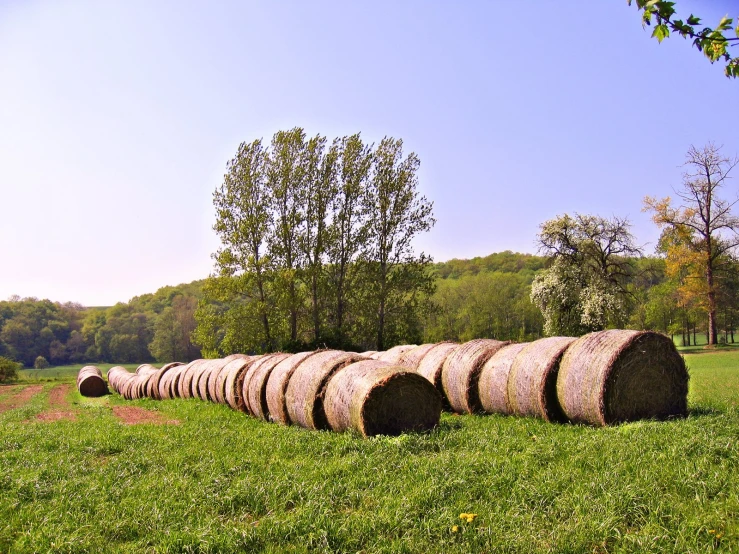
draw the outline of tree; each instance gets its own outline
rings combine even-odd
[[[375,348],[383,351],[387,346],[387,330],[389,326],[413,325],[412,321],[404,317],[417,311],[420,302],[433,292],[433,279],[428,271],[431,258],[422,254],[416,257],[413,252],[412,241],[418,234],[430,230],[434,223],[432,203],[418,193],[418,183],[417,172],[420,165],[420,159],[413,152],[403,159],[402,140],[385,137],[378,145],[373,156],[372,175],[362,199],[364,211],[367,215],[367,239],[361,255],[366,295],[370,317],[369,321],[375,332]],[[393,330],[399,338],[402,334],[399,327]]]
[[[692,279],[688,276],[689,285],[701,283],[708,317],[708,345],[717,345],[717,315],[716,276],[730,265],[734,250],[739,244],[739,219],[732,214],[732,209],[739,199],[728,201],[719,197],[720,190],[729,178],[731,170],[739,164],[739,157],[729,158],[720,153],[721,147],[709,143],[701,149],[691,146],[687,153],[682,188],[675,192],[682,203],[675,208],[670,197],[659,200],[649,196],[644,199],[644,210],[652,212],[652,219],[658,226],[671,232],[673,247],[667,249],[667,263],[692,270]]]
[[[713,63],[721,59],[727,62],[725,69],[725,75],[730,78],[739,77],[739,57],[731,57],[728,48],[739,41],[739,24],[735,30],[737,37],[726,37],[723,32],[731,32],[733,21],[728,15],[722,18],[715,29],[705,26],[701,26],[701,19],[692,14],[684,21],[676,18],[675,2],[651,0],[636,0],[637,9],[642,12],[642,23],[644,27],[652,25],[653,18],[656,24],[652,34],[660,43],[673,32],[679,34],[684,38],[693,40],[693,45],[700,51]],[[630,6],[633,0],[627,0]]]
[[[22,364],[16,362],[11,359],[6,357],[0,356],[0,382],[4,382],[9,381],[16,378],[18,370],[22,369]]]
[[[41,356],[39,356],[35,359],[34,364],[34,368],[37,369],[45,369],[49,367],[49,364],[45,357]]]
[[[208,280],[204,290],[206,298],[223,302],[249,303],[249,313],[257,317],[262,328],[254,328],[250,343],[262,351],[270,351],[275,347],[270,318],[273,302],[268,297],[271,280],[270,261],[265,252],[265,246],[270,227],[270,197],[265,182],[268,157],[260,139],[251,143],[242,143],[239,147],[237,154],[228,164],[223,183],[214,193],[214,203],[216,210],[216,221],[214,228],[223,245],[215,254],[217,276]],[[215,324],[213,309],[203,307],[196,316]],[[198,333],[200,345],[205,346],[206,337]]]
[[[532,284],[531,300],[540,309],[545,320],[545,332],[550,335],[561,334],[576,335],[605,328],[610,325],[621,325],[625,322],[630,295],[627,284],[634,273],[633,257],[641,254],[629,230],[630,226],[628,220],[616,217],[608,219],[597,216],[576,214],[572,217],[566,214],[542,223],[538,236],[539,250],[549,257],[551,266],[536,276]]]

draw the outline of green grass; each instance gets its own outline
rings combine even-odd
[[[46,395],[37,396],[29,405],[0,415],[0,552],[385,552],[389,553],[550,552],[584,553],[603,552],[739,552],[739,351],[686,354],[691,373],[690,416],[680,421],[634,423],[603,429],[497,416],[443,416],[440,428],[430,434],[364,440],[352,434],[313,432],[260,422],[221,406],[190,400],[125,402],[115,395],[93,400],[69,395],[80,413],[77,422],[24,423],[45,407]],[[180,426],[121,426],[108,408],[119,403],[159,410],[166,418],[181,420]],[[471,524],[458,519],[462,511],[479,514]]]

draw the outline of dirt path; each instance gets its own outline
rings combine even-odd
[[[61,384],[55,386],[51,391],[49,397],[49,407],[43,412],[37,415],[36,417],[37,421],[50,422],[67,419],[68,420],[76,420],[76,412],[72,410],[67,398],[69,393],[73,387],[71,384]]]
[[[137,407],[121,406],[113,406],[112,409],[114,414],[122,423],[127,425],[146,424],[172,424],[176,425],[180,424],[180,420],[166,420],[164,416],[158,412]]]
[[[0,397],[1,397],[14,391],[18,389],[20,387],[17,385],[1,385],[0,388]]]
[[[24,406],[27,403],[44,389],[42,385],[34,385],[23,388],[21,391],[14,395],[9,397],[4,397],[0,402],[0,413],[1,413]]]

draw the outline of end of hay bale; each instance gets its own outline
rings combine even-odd
[[[435,387],[425,378],[400,366],[393,366],[377,360],[364,360],[349,365],[332,377],[327,385],[324,403],[328,424],[335,431],[355,430],[364,436],[385,435],[396,435],[410,431],[427,431],[438,425],[442,407],[441,398]]]
[[[430,350],[436,346],[436,343],[427,343],[415,347],[403,353],[396,364],[412,370],[416,371],[419,364],[423,358]]]
[[[397,345],[384,352],[380,353],[376,359],[392,364],[397,364],[399,360],[404,353],[413,349],[418,345]]]
[[[507,415],[512,414],[508,392],[508,380],[513,361],[520,351],[528,345],[525,343],[517,343],[504,346],[499,350],[483,365],[478,383],[478,392],[482,409],[487,413],[497,413]]]
[[[77,387],[81,395],[87,397],[97,397],[102,396],[108,393],[108,387],[99,368],[95,366],[85,366],[79,371],[77,378]]]
[[[290,423],[290,419],[286,402],[286,392],[290,378],[299,365],[308,358],[323,351],[308,351],[295,354],[277,364],[269,375],[265,389],[265,398],[270,420],[278,422],[286,425]]]
[[[442,374],[443,366],[446,360],[460,345],[453,342],[443,342],[438,343],[425,354],[417,366],[416,372],[425,378],[434,385],[441,396],[443,409],[447,410],[451,410],[449,402],[444,393],[442,378]]]
[[[559,403],[557,396],[557,376],[561,359],[566,349],[576,339],[572,337],[548,337],[531,342],[517,354],[513,361],[508,378],[508,395],[511,413],[515,415],[539,417],[547,421],[566,422],[567,419]]]
[[[259,365],[253,372],[247,382],[245,382],[244,391],[247,405],[251,414],[256,417],[265,420],[269,420],[269,409],[266,396],[266,387],[271,374],[277,365],[294,356],[289,354],[279,354],[272,357],[267,361]]]
[[[562,360],[557,385],[557,393],[564,411],[571,421],[597,425],[607,425],[644,419],[662,419],[685,416],[687,412],[688,374],[684,361],[670,338],[655,332],[624,330],[608,330],[583,336],[570,346]]]
[[[480,373],[485,362],[496,352],[509,343],[490,339],[477,339],[465,343],[456,348],[446,359],[443,365],[441,374],[443,391],[452,409],[458,413],[474,413],[483,411],[479,396],[478,383]]]

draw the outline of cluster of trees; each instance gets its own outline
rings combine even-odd
[[[190,338],[195,326],[194,315],[202,287],[202,280],[190,284],[159,289],[156,293],[139,296],[126,303],[120,303],[108,308],[88,308],[72,303],[61,304],[45,300],[13,297],[0,303],[0,356],[28,367],[44,368],[50,365],[60,365],[99,361],[124,363],[131,362],[190,360],[199,357],[200,351]]]
[[[194,336],[207,355],[304,349],[323,345],[351,349],[383,349],[402,340],[421,340],[422,322],[433,283],[429,256],[414,254],[411,239],[433,226],[432,204],[417,192],[419,160],[414,153],[403,156],[402,141],[387,137],[377,144],[365,144],[359,134],[334,139],[330,144],[324,136],[307,137],[301,128],[277,132],[267,146],[261,140],[241,144],[235,157],[228,163],[223,183],[213,194],[217,215],[214,227],[223,245],[214,255],[216,272],[205,282],[203,299],[196,314],[198,325]]]

